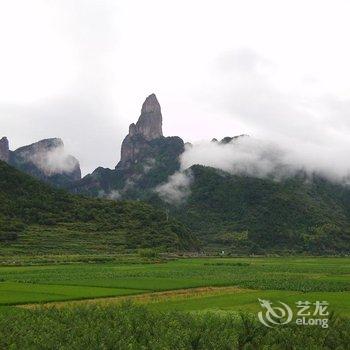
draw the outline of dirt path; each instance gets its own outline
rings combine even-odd
[[[38,307],[55,307],[76,306],[90,304],[94,304],[105,305],[119,303],[126,300],[132,300],[136,302],[143,303],[156,302],[168,299],[199,297],[206,295],[215,295],[230,292],[247,292],[252,290],[235,287],[201,287],[197,288],[193,288],[156,292],[152,292],[143,294],[135,295],[111,297],[107,297],[86,299],[66,301],[52,302],[41,304],[32,304],[18,305],[17,307],[32,309]]]

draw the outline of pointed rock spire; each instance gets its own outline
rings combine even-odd
[[[161,108],[159,103],[155,94],[153,93],[147,97],[142,106],[141,112],[141,116],[143,114],[152,113],[156,113],[161,114]]]
[[[152,94],[147,97],[142,106],[141,114],[136,124],[132,123],[129,127],[129,133],[125,138],[122,144],[121,151],[121,159],[116,168],[126,168],[137,161],[143,151],[149,147],[148,142],[159,138],[163,137],[162,126],[162,117],[160,105],[155,94]]]
[[[147,97],[142,106],[141,114],[136,125],[136,134],[142,135],[148,142],[152,140],[163,136],[162,129],[162,119],[161,108],[155,94],[151,94],[151,95]]]

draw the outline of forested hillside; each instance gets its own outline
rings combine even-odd
[[[186,202],[180,206],[170,206],[180,220],[187,224],[209,247],[221,247],[230,251],[242,252],[242,251],[259,253],[272,251],[277,252],[293,251],[315,253],[324,253],[349,252],[350,242],[350,191],[348,187],[334,184],[319,177],[307,178],[302,172],[297,176],[291,177],[281,181],[275,181],[271,179],[262,179],[246,176],[235,176],[213,168],[196,165],[191,168],[193,180],[190,190],[190,194]]]
[[[180,223],[168,217],[164,211],[141,202],[125,201],[115,201],[75,196],[64,191],[55,189],[11,167],[4,162],[0,162],[0,236],[2,253],[68,253],[121,252],[136,248],[157,247],[167,250],[190,249],[196,249],[195,241],[187,229]]]

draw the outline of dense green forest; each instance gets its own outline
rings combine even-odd
[[[276,252],[307,252],[317,254],[349,253],[350,241],[350,189],[345,186],[335,184],[316,176],[312,179],[306,177],[304,173],[279,181],[271,179],[262,179],[246,176],[235,176],[213,168],[196,165],[190,168],[193,180],[190,195],[186,202],[179,206],[168,207],[180,220],[188,225],[205,243],[209,247],[225,249],[232,252],[248,252],[253,253]]]
[[[126,252],[139,248],[158,248],[162,250],[198,250],[199,243],[203,250],[217,252],[223,250],[227,253],[293,253],[332,254],[349,253],[350,241],[350,190],[345,186],[334,184],[317,176],[310,180],[302,174],[279,181],[232,175],[213,168],[196,165],[190,168],[192,179],[190,195],[182,205],[165,205],[153,190],[142,186],[134,186],[132,191],[126,192],[124,198],[135,198],[135,193],[150,203],[128,200],[116,201],[72,195],[63,190],[55,189],[0,162],[0,237],[3,252],[14,253],[93,253],[98,252],[109,253]],[[139,178],[140,183],[146,179]]]
[[[196,242],[184,225],[168,217],[164,210],[154,208],[146,203],[131,201],[115,201],[104,199],[98,199],[71,195],[65,191],[53,188],[9,166],[5,162],[0,162],[0,237],[2,253],[65,253],[69,252],[80,253],[109,252],[108,253],[122,252],[137,248],[157,247],[163,250],[183,250],[196,248]]]

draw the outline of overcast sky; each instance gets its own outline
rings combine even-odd
[[[313,146],[320,148],[320,156],[342,154],[341,161],[346,163],[350,148],[350,51],[348,42],[350,5],[349,1],[295,0],[200,0],[0,0],[0,136],[7,135],[12,149],[47,137],[59,137],[63,139],[69,152],[79,158],[84,174],[99,166],[114,167],[119,159],[120,144],[127,132],[129,124],[137,120],[144,97],[155,92],[162,106],[164,135],[179,135],[186,141],[220,138],[244,133],[298,147]]]

